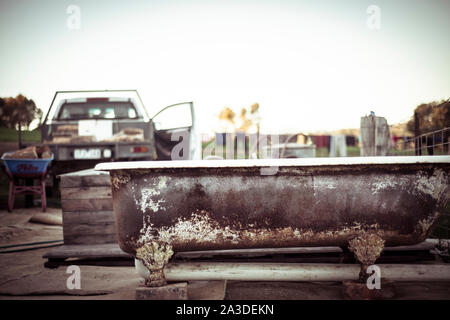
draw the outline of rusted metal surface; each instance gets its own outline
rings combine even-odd
[[[124,251],[135,255],[140,248],[148,243],[169,244],[175,252],[180,251],[250,248],[267,248],[305,246],[347,246],[349,241],[364,234],[374,235],[387,246],[416,244],[425,239],[434,223],[449,201],[450,157],[435,157],[431,160],[426,157],[403,161],[398,157],[391,161],[386,157],[382,160],[349,160],[347,164],[336,164],[334,160],[300,159],[284,159],[269,164],[281,163],[275,175],[261,175],[261,169],[269,163],[257,160],[236,162],[228,160],[194,166],[187,161],[162,162],[158,163],[111,164],[99,165],[96,169],[110,171],[113,191],[114,209],[120,246]]]

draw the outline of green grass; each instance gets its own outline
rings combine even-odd
[[[396,156],[413,156],[415,155],[415,151],[414,149],[402,150],[398,150],[392,147],[389,151],[389,155]],[[448,147],[439,146],[434,149],[433,155],[437,156],[438,155],[447,155],[449,154]],[[426,147],[424,147],[420,150],[422,150],[422,155],[429,155],[428,151]]]
[[[17,142],[18,140],[18,131],[14,129],[4,128],[5,127],[0,127],[0,142]],[[22,141],[24,142],[33,143],[37,143],[41,142],[41,134],[40,129],[36,129],[32,131],[22,131]]]
[[[347,157],[359,157],[360,155],[360,148],[356,146],[348,146],[347,149]],[[325,147],[321,148],[316,148],[316,157],[329,157],[329,153],[327,148]]]
[[[348,146],[347,149],[347,156],[350,157],[359,157],[360,155],[360,147],[354,146]]]

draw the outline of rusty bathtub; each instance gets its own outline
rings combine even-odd
[[[448,205],[450,196],[450,156],[376,157],[194,161],[131,162],[104,163],[96,165],[96,170],[105,170],[110,172],[115,215],[119,244],[122,250],[133,255],[145,265],[152,275],[148,285],[160,285],[164,282],[162,270],[174,252],[222,249],[266,248],[310,246],[332,246],[349,247],[364,268],[374,263],[385,245],[391,246],[415,244],[424,240],[439,216]]]

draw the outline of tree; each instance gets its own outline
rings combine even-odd
[[[24,126],[28,129],[32,121],[38,119],[40,124],[42,119],[43,113],[41,109],[37,108],[33,100],[27,98],[20,93],[17,97],[13,98],[14,97],[5,98],[0,100],[0,126],[10,128],[16,128],[20,124]]]
[[[233,131],[237,130],[243,132],[247,132],[251,126],[256,126],[256,130],[259,134],[259,120],[260,122],[259,113],[259,103],[255,103],[250,106],[249,110],[242,108],[238,119],[236,119],[236,114],[228,107],[223,108],[218,116],[219,120],[223,121],[228,124],[229,127],[234,127]]]
[[[3,127],[4,127],[3,122],[3,114],[5,110],[4,108],[5,104],[5,99],[4,99],[0,97],[0,126]]]
[[[408,130],[417,134],[423,134],[439,130],[450,127],[450,99],[439,101],[435,101],[428,103],[421,104],[417,106],[414,112],[416,113],[419,122],[418,131],[420,132],[415,132],[415,123],[414,116],[407,124],[407,128]]]
[[[222,120],[229,121],[229,122],[234,124],[234,120],[235,114],[229,107],[225,107],[219,114],[219,119]]]

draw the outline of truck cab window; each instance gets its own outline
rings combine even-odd
[[[88,102],[82,103],[76,102],[78,103],[67,103],[63,104],[59,113],[58,120],[70,120],[93,119],[134,119],[139,118],[135,107],[129,102],[106,102],[102,103],[94,102]]]
[[[96,118],[101,116],[102,110],[99,108],[89,108],[88,111],[89,118]]]
[[[114,119],[115,117],[115,115],[114,108],[105,108],[105,113],[104,117],[108,119]]]
[[[129,108],[128,111],[128,117],[131,118],[136,118],[137,116],[136,112],[134,108]]]

